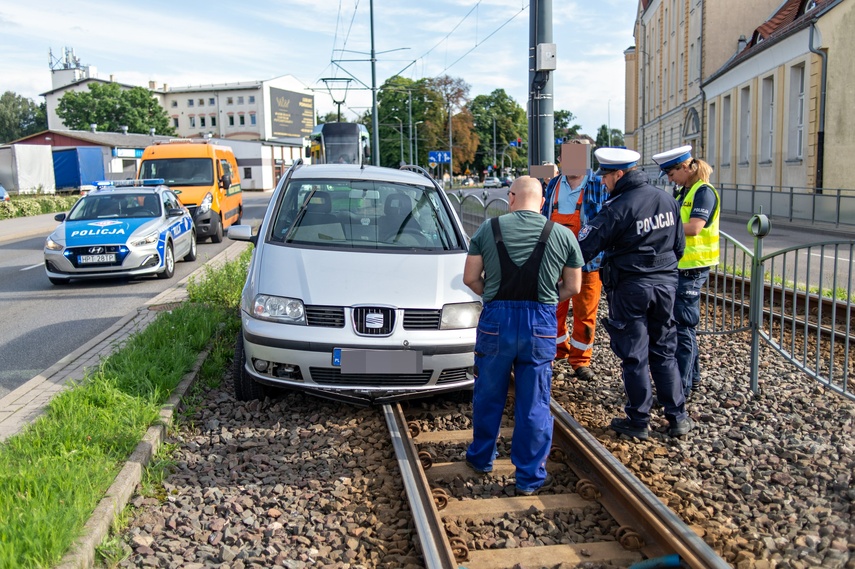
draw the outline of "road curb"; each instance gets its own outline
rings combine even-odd
[[[162,444],[168,429],[173,424],[176,411],[180,410],[183,398],[198,377],[198,373],[211,350],[205,349],[197,358],[191,370],[182,379],[160,411],[160,423],[149,428],[102,499],[94,510],[84,527],[84,535],[78,539],[55,569],[87,569],[95,565],[96,548],[109,534],[113,521],[127,505],[141,481],[143,472]]]

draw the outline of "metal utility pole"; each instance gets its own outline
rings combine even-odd
[[[452,106],[449,100],[448,111],[448,122],[449,144],[449,189],[453,189],[453,151],[452,128]]]
[[[529,165],[538,165],[555,162],[554,149],[553,84],[551,73],[556,67],[556,57],[555,46],[552,42],[552,0],[532,0],[530,4],[529,79],[529,127],[528,131],[529,151]]]
[[[414,164],[413,155],[413,132],[412,109],[412,91],[408,90],[408,120],[409,134],[408,138],[409,144],[409,164]]]
[[[376,62],[374,38],[373,0],[370,0],[370,40],[371,44],[370,55],[372,79],[372,135],[373,141],[372,164],[379,167],[379,128],[377,98],[376,73]]]
[[[496,160],[497,156],[496,143],[496,119],[494,115],[493,120],[493,165],[495,169],[496,167]]]

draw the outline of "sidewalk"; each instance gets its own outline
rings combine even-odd
[[[8,241],[41,235],[46,237],[60,224],[54,219],[55,213],[34,216],[6,219],[0,220],[0,244]]]
[[[108,356],[121,346],[132,335],[142,330],[156,318],[159,310],[187,299],[186,286],[192,276],[200,276],[205,266],[219,266],[237,257],[249,244],[245,242],[236,242],[217,255],[208,263],[199,267],[195,271],[136,310],[123,318],[111,327],[47,369],[0,399],[0,442],[15,434],[42,414],[52,397],[71,382],[82,380],[88,370],[97,368],[101,359]],[[14,220],[3,220],[0,224],[0,242],[11,233],[6,233],[6,224]],[[54,223],[51,214],[49,218]]]

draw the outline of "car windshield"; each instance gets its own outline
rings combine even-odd
[[[270,242],[288,244],[319,246],[331,249],[385,249],[458,250],[462,248],[461,236],[456,232],[450,215],[436,188],[374,181],[324,180],[292,180],[276,205],[273,226],[268,238]]]
[[[91,194],[80,199],[71,210],[67,219],[71,221],[92,220],[114,218],[132,218],[159,217],[161,213],[161,205],[159,197],[152,193],[130,193],[108,194]]]
[[[213,184],[214,177],[212,160],[208,158],[171,158],[169,159],[156,159],[143,161],[141,166],[140,177],[144,179],[159,178],[164,179],[164,183],[171,186],[209,186]]]

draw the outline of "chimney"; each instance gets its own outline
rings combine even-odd
[[[123,126],[125,125],[121,126],[120,125],[120,129],[124,135],[127,135],[128,133],[128,126]]]
[[[149,81],[149,89],[154,90],[156,87],[156,82],[154,81]]]
[[[745,48],[747,44],[747,40],[745,36],[744,35],[740,35],[739,40],[738,38],[737,53],[738,53],[742,52]]]
[[[169,91],[168,86],[165,82],[163,85],[163,90],[164,92],[168,92]]]
[[[109,80],[111,83],[114,82],[114,75],[112,74],[109,75]]]
[[[155,136],[156,130],[153,126],[149,131],[150,136]]]
[[[96,123],[92,123],[88,126],[90,126],[90,132],[94,132],[93,133],[97,131],[97,125]]]

